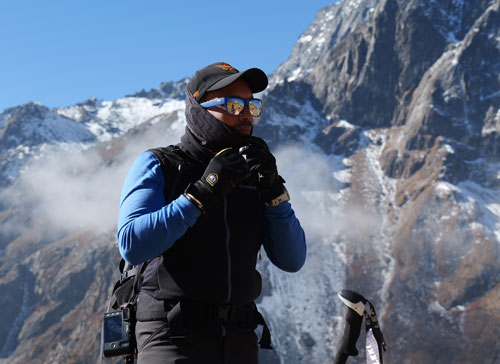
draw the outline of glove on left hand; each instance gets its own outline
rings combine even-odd
[[[266,143],[263,139],[251,136],[249,145],[240,149],[240,154],[244,155],[249,166],[250,171],[254,173],[258,173],[258,182],[257,187],[261,194],[263,201],[266,202],[270,201],[283,194],[286,190],[283,184],[285,182],[283,178],[279,176],[276,164],[276,160],[270,151]]]

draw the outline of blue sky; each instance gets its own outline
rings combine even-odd
[[[192,74],[196,69],[217,61],[225,61],[238,68],[259,67],[269,74],[287,59],[296,41],[312,22],[320,9],[336,1],[332,0],[259,0],[234,2],[220,1],[120,0],[46,0],[0,1],[0,112],[9,107],[35,101],[51,107],[69,106],[93,96],[105,100],[112,100],[141,90],[154,88],[164,81],[177,81]]]

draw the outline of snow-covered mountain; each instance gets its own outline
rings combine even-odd
[[[38,103],[31,103],[5,110],[0,116],[0,146],[1,164],[0,177],[1,185],[9,184],[17,178],[27,160],[45,154],[47,149],[54,150],[54,148],[85,149],[98,143],[106,142],[147,121],[154,123],[164,116],[179,113],[176,117],[182,124],[184,104],[184,95],[181,95],[187,81],[183,80],[177,83],[165,83],[147,93],[143,91],[139,93],[112,101],[103,101],[92,98],[76,105],[63,108],[56,108],[52,110]]]
[[[254,132],[270,142],[292,197],[292,204],[307,234],[308,258],[304,269],[295,275],[279,271],[264,258],[258,264],[264,278],[264,292],[258,304],[271,325],[275,351],[263,353],[261,363],[333,363],[337,342],[343,330],[342,307],[335,293],[344,288],[358,291],[375,303],[388,346],[387,363],[499,363],[500,284],[500,0],[344,0],[320,10],[311,26],[300,36],[289,58],[270,77],[270,86],[263,94],[265,109]],[[112,101],[90,100],[67,108],[51,109],[33,103],[9,109],[0,115],[1,188],[0,193],[0,281],[1,293],[0,362],[17,363],[96,363],[100,321],[116,272],[118,257],[114,234],[120,187],[128,166],[138,153],[151,147],[175,143],[183,132],[185,79]],[[361,355],[349,361],[353,363],[365,362]]]

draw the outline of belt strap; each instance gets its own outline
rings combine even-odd
[[[256,324],[255,314],[257,310],[256,306],[253,303],[242,306],[224,305],[208,305],[208,319],[222,324],[227,324],[240,326],[251,325]]]
[[[268,349],[272,350],[270,331],[262,315],[257,309],[256,305],[253,302],[249,304],[241,306],[207,304],[189,301],[181,301],[174,306],[167,315],[170,330],[171,338],[174,342],[185,338],[185,332],[184,327],[187,323],[188,327],[204,320],[213,321],[222,324],[241,326],[263,325],[262,335],[259,344],[262,349]]]

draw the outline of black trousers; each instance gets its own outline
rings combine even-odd
[[[209,335],[187,331],[185,339],[181,341],[171,342],[167,321],[137,321],[135,330],[138,352],[138,364],[258,364],[258,340],[255,332],[251,329],[233,331],[224,336]]]

